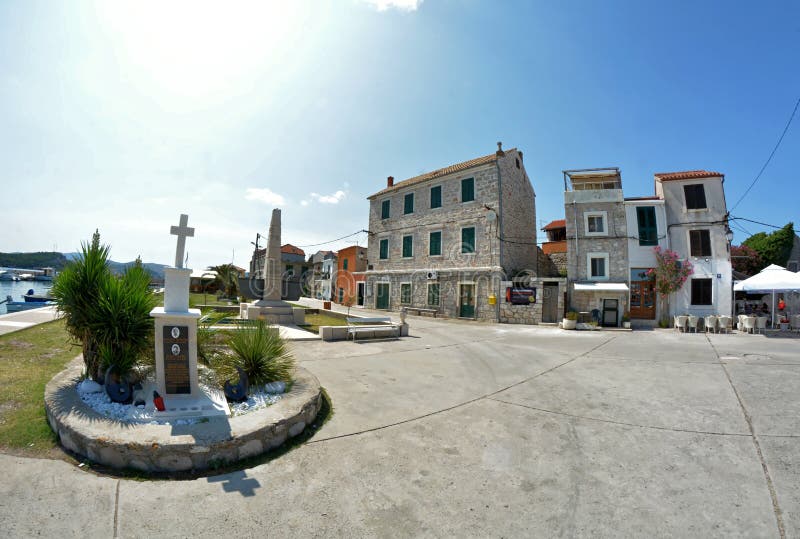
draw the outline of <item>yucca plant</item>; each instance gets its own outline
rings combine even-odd
[[[227,343],[231,350],[225,357],[220,373],[224,378],[235,378],[235,367],[239,367],[247,374],[250,384],[256,386],[279,380],[288,383],[292,382],[292,374],[294,367],[294,360],[285,341],[281,338],[277,328],[271,328],[263,321],[258,321],[251,325],[244,326],[232,332]]]
[[[205,310],[198,323],[197,334],[197,347],[198,361],[202,364],[208,366],[212,364],[212,360],[216,355],[219,350],[219,342],[218,337],[220,330],[214,328],[222,319],[231,315],[228,313],[212,310]]]
[[[100,245],[100,234],[96,230],[90,243],[82,243],[80,255],[65,267],[55,280],[51,292],[57,304],[57,309],[64,319],[68,333],[81,345],[87,375],[100,383],[103,374],[100,370],[100,362],[98,354],[99,343],[92,327],[95,317],[95,307],[100,300],[102,287],[112,277],[107,264],[109,251],[109,246]]]

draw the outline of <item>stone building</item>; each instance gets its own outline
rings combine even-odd
[[[527,274],[529,286],[536,283],[537,267],[535,193],[524,167],[522,152],[514,149],[504,151],[499,143],[497,152],[395,183],[393,177],[389,177],[385,188],[370,196],[368,259],[365,290],[365,305],[376,309],[399,310],[402,306],[433,310],[442,316],[500,322],[505,293],[502,283],[510,280],[509,275]],[[552,296],[558,298],[557,290]]]
[[[290,244],[281,245],[281,264],[282,274],[281,295],[282,299],[295,300],[305,294],[306,282],[310,274],[309,267],[305,259],[305,254],[303,250]],[[266,249],[257,249],[254,253],[250,263],[250,274],[263,279],[266,254]]]
[[[333,284],[335,280],[336,252],[328,250],[322,250],[317,252],[311,257],[312,269],[312,275],[310,279],[310,296],[317,299],[328,300],[332,299]]]
[[[620,172],[618,168],[570,170],[564,171],[566,238],[569,305],[587,320],[593,311],[603,326],[618,326],[628,303],[628,272],[627,241],[628,235]]]
[[[714,314],[730,315],[732,311],[732,270],[730,254],[730,242],[732,235],[728,226],[727,209],[723,186],[724,174],[702,170],[659,173],[654,175],[656,197],[664,201],[666,213],[668,244],[681,258],[690,260],[693,266],[693,273],[684,286],[670,298],[670,316],[677,314],[693,314],[699,316]]]
[[[559,220],[554,220],[546,225],[541,229],[547,234],[547,241],[543,243],[541,247],[544,260],[540,260],[539,267],[539,275],[554,275],[567,276],[567,253],[566,230],[566,222],[563,218]]]

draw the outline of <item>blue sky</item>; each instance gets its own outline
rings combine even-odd
[[[140,253],[146,261],[171,263],[175,244],[167,230],[186,212],[197,235],[186,242],[192,268],[233,261],[246,267],[256,232],[265,232],[272,205],[283,207],[283,241],[302,246],[330,240],[367,227],[368,196],[382,188],[388,175],[401,179],[495,151],[497,141],[524,150],[526,168],[536,190],[539,225],[563,217],[563,168],[620,166],[626,197],[653,194],[653,173],[701,168],[725,173],[728,207],[740,197],[768,157],[800,94],[800,2],[521,2],[433,0],[340,0],[335,2],[161,3],[7,1],[0,3],[0,152],[3,209],[0,215],[0,251],[73,250],[98,227],[115,260],[130,260]],[[779,225],[798,220],[797,172],[800,167],[800,120],[796,119],[764,175],[732,215]],[[751,234],[765,227],[741,222]],[[747,235],[735,228],[737,245]],[[320,248],[343,248],[343,241]]]

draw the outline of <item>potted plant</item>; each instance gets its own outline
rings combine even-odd
[[[631,326],[630,321],[630,313],[629,311],[625,311],[622,316],[622,324],[623,328],[630,329]]]
[[[571,330],[576,328],[578,317],[578,313],[572,310],[567,313],[565,317],[562,321],[562,328],[564,329]]]

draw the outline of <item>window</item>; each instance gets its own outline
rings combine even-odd
[[[413,236],[409,235],[403,236],[402,245],[402,257],[407,258],[413,256]]]
[[[704,186],[701,184],[684,185],[684,191],[687,209],[691,210],[700,209],[705,209],[707,208],[704,190]]]
[[[474,226],[469,228],[462,228],[461,233],[461,253],[475,253],[475,230]]]
[[[709,230],[689,230],[690,238],[690,252],[691,256],[702,257],[707,257],[712,255],[711,251],[710,236]]]
[[[381,219],[388,219],[390,216],[390,200],[388,199],[383,201],[382,200],[381,211]]]
[[[697,278],[691,280],[691,305],[712,305],[712,278]]]
[[[427,291],[427,304],[433,306],[439,306],[439,283],[429,283]]]
[[[474,178],[468,178],[466,179],[462,179],[461,185],[462,197],[462,202],[467,202],[475,200],[474,189]]]
[[[413,213],[414,209],[414,193],[409,193],[404,196],[404,214],[409,214]]]
[[[442,190],[441,186],[436,186],[431,188],[430,193],[430,208],[438,208],[442,206],[442,202],[441,198]]]
[[[607,211],[597,211],[595,212],[585,212],[584,216],[585,236],[604,236],[608,235],[606,224],[607,220]]]
[[[389,258],[389,239],[380,239],[379,258],[384,260]]]
[[[609,259],[608,253],[587,253],[587,274],[590,279],[608,279]]]
[[[344,258],[343,261],[343,270],[348,270],[348,258]]]
[[[286,267],[286,273],[290,276],[294,275],[294,268],[292,264],[287,264]]]
[[[431,232],[429,238],[429,256],[438,256],[442,254],[441,249],[441,245],[442,231],[437,231],[435,232]]]
[[[645,207],[637,207],[636,209],[638,226],[639,246],[654,246],[658,244],[656,217],[655,212],[655,208],[651,206]]]
[[[412,299],[412,294],[411,283],[401,283],[400,288],[400,304],[410,304]]]
[[[342,304],[344,299],[344,290],[343,288],[339,288],[338,291],[338,303]]]

